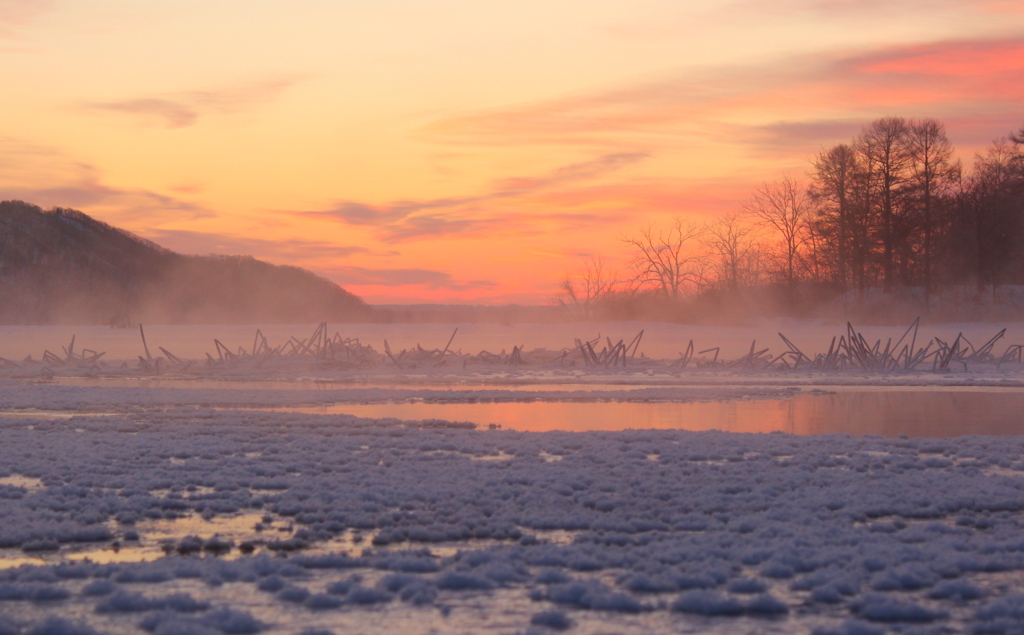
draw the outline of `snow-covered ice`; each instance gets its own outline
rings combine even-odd
[[[915,628],[1010,634],[1024,629],[1024,531],[1024,437],[896,438],[671,431],[569,432],[528,433],[252,409],[214,408],[215,396],[197,390],[198,400],[175,397],[159,408],[134,407],[60,419],[0,417],[0,560],[10,565],[0,572],[0,632],[204,633],[401,632],[677,632],[681,631],[811,633],[909,632]],[[115,399],[95,398],[96,389],[2,384],[5,399],[25,404],[86,402],[107,409]]]

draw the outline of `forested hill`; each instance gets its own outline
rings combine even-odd
[[[345,321],[369,320],[372,311],[362,300],[328,280],[298,267],[277,266],[246,256],[192,256],[178,254],[77,211],[59,208],[47,211],[20,201],[0,201],[0,324],[96,323],[125,325],[136,322],[185,323],[241,323]]]

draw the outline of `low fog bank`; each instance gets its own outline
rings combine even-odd
[[[47,212],[25,202],[0,202],[0,324],[104,324],[123,327],[135,323],[173,323],[180,324],[313,322],[326,319],[338,322],[367,321],[374,312],[360,299],[326,279],[298,267],[277,266],[246,256],[184,256],[72,210],[56,209]]]
[[[823,321],[839,324],[849,321],[857,325],[905,326],[919,317],[924,324],[1017,322],[1024,318],[1024,285],[1002,285],[979,292],[975,287],[955,286],[933,289],[927,298],[923,287],[907,287],[886,292],[879,288],[839,293],[832,289],[807,285],[794,288],[769,286],[731,291],[714,291],[670,301],[652,294],[632,294],[606,295],[585,306],[554,302],[546,305],[467,305],[449,304],[375,305],[370,321],[385,324],[434,324],[465,323],[506,325],[515,324],[585,323],[601,324],[626,321],[701,326],[729,325],[743,327],[759,322],[783,319]]]
[[[1024,285],[999,285],[980,291],[975,286],[949,286],[933,289],[926,295],[924,287],[905,287],[888,291],[878,288],[840,292],[826,285],[799,284],[794,286],[769,285],[731,290],[714,290],[670,300],[653,293],[608,293],[595,298],[570,300],[563,296],[560,300],[560,318],[596,322],[629,320],[658,321],[697,325],[743,325],[758,321],[784,318],[819,320],[841,323],[848,321],[861,325],[895,326],[908,324],[918,318],[925,324],[972,322],[1012,322],[1024,319]]]
[[[58,266],[22,272],[0,278],[0,297],[5,298],[0,308],[0,324],[101,324],[115,326],[129,326],[136,323],[186,324],[282,323],[309,322],[325,317],[337,322],[364,320],[372,315],[372,310],[355,297],[329,282],[301,269],[275,266],[245,257],[200,257],[175,255],[158,270],[145,272],[118,280]]]
[[[1012,322],[1024,318],[1024,285],[990,285],[983,291],[967,286],[935,286],[927,297],[923,287],[900,287],[886,293],[877,287],[843,293],[828,284],[766,285],[710,290],[671,298],[648,290],[613,290],[605,285],[568,286],[547,305],[385,305],[373,307],[330,281],[302,268],[272,265],[247,256],[185,256],[74,211],[58,208],[48,211],[21,201],[0,201],[0,325],[101,325],[125,327],[140,324],[299,324],[320,322],[402,324],[527,324],[629,321],[691,325],[744,325],[763,319],[794,318],[877,325],[905,325],[920,316],[923,323],[976,322]]]

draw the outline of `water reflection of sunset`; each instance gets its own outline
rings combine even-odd
[[[778,431],[802,435],[831,434],[931,437],[949,437],[970,434],[1019,435],[1024,427],[1024,392],[888,390],[852,390],[823,395],[804,395],[784,400],[752,400],[687,403],[607,402],[582,403],[540,402],[431,404],[407,403],[339,405],[298,410],[325,414],[344,413],[362,417],[390,417],[415,420],[436,419],[473,422],[485,427],[490,424],[500,425],[504,429],[537,432],[556,430],[579,431],[605,431],[629,429],[675,429],[762,433]]]

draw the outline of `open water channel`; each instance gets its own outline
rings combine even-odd
[[[799,394],[784,400],[764,399],[718,402],[593,402],[429,403],[343,404],[297,409],[306,412],[353,414],[360,417],[465,421],[523,431],[569,430],[574,431],[646,429],[722,430],[732,432],[785,432],[804,435],[841,433],[855,435],[934,437],[952,437],[970,434],[989,435],[1012,435],[1024,433],[1024,390],[1002,390],[840,389],[830,393]]]
[[[468,385],[416,385],[423,390],[496,389],[513,393],[527,390],[534,394],[524,400],[437,402],[416,400],[382,403],[327,403],[315,406],[283,406],[272,410],[332,415],[345,414],[361,417],[412,420],[436,419],[471,423],[522,431],[606,431],[634,429],[720,430],[734,432],[767,433],[777,431],[803,435],[832,434],[927,437],[953,437],[965,435],[1024,435],[1024,388],[1017,386],[862,386],[820,385],[791,390],[791,397],[780,399],[758,398],[723,401],[645,401],[622,399],[623,389],[639,389],[653,386],[605,384],[495,384]],[[317,382],[264,382],[136,380],[95,380],[64,378],[59,384],[81,385],[175,387],[291,389],[324,392],[339,386]],[[586,400],[558,401],[536,398],[536,392],[587,390],[594,398]],[[360,384],[361,388],[391,387],[395,385]]]

